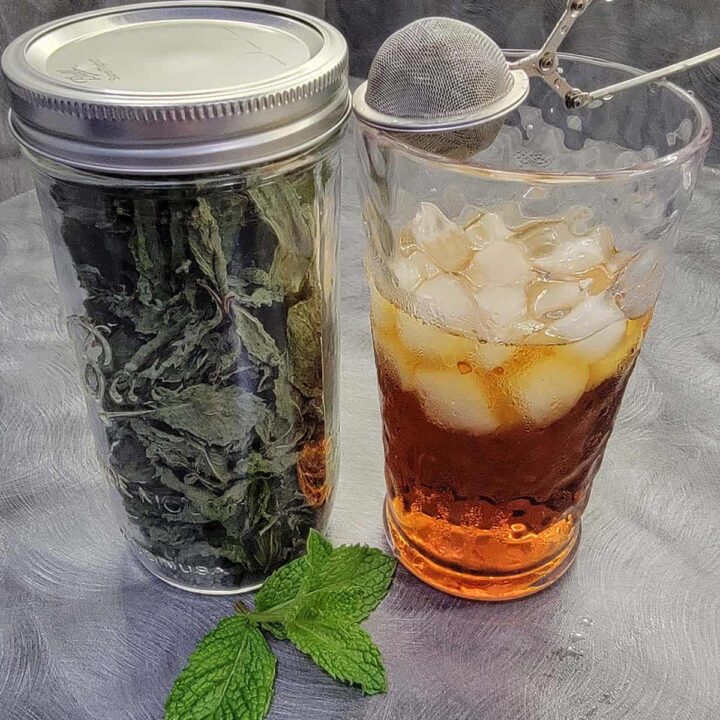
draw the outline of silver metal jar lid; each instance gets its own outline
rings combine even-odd
[[[346,42],[340,33],[325,22],[298,12],[263,5],[215,0],[191,0],[187,2],[149,2],[76,15],[40,26],[15,39],[2,55],[2,67],[11,92],[10,126],[20,142],[34,151],[75,167],[105,172],[148,175],[198,173],[263,163],[298,153],[317,144],[340,127],[350,113]]]

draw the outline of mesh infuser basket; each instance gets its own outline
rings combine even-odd
[[[465,157],[478,151],[490,144],[497,134],[507,110],[499,117],[493,117],[495,109],[517,95],[522,83],[511,70],[501,50],[493,40],[474,26],[451,18],[433,17],[415,21],[390,36],[379,50],[371,66],[364,94],[364,102],[373,117],[394,120],[404,141],[428,151],[458,157]],[[478,114],[484,118],[482,124],[477,124]]]

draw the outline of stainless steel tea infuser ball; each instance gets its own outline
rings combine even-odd
[[[557,50],[575,22],[588,8],[594,0],[569,0],[565,11],[541,48],[516,62],[509,63],[498,45],[486,34],[469,24],[446,17],[424,18],[411,23],[390,36],[382,45],[372,63],[367,80],[354,93],[354,109],[365,123],[378,128],[402,134],[404,140],[427,151],[459,157],[470,156],[493,142],[506,115],[523,103],[529,93],[529,77],[538,77],[564,98],[567,108],[581,108],[598,101],[607,101],[618,92],[664,78],[720,56],[720,48],[603,88],[587,91],[574,87],[560,72]]]

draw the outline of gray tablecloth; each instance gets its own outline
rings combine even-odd
[[[478,604],[443,596],[400,570],[390,595],[368,623],[389,668],[390,692],[386,697],[363,698],[358,691],[336,684],[287,644],[274,645],[280,661],[272,719],[306,720],[717,720],[720,715],[720,247],[718,243],[720,173],[704,171],[652,329],[634,375],[584,521],[584,535],[574,568],[554,587],[534,597],[507,604]],[[160,720],[165,694],[200,636],[232,608],[230,600],[195,597],[164,585],[139,568],[125,547],[106,505],[107,491],[93,451],[72,353],[65,334],[51,262],[34,193],[0,204],[0,719],[8,720]],[[384,492],[378,410],[367,316],[368,299],[361,268],[363,245],[352,158],[348,151],[343,209],[342,302],[341,482],[330,532],[333,540],[384,544],[380,510]]]

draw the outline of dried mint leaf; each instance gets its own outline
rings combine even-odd
[[[212,445],[238,447],[244,447],[249,444],[252,431],[256,423],[265,411],[265,402],[260,398],[235,386],[218,388],[205,384],[201,384],[175,391],[160,387],[154,394],[154,399],[160,406],[151,412],[153,418],[161,420],[174,429],[185,432]]]
[[[313,297],[296,304],[288,312],[288,344],[290,359],[291,382],[307,397],[320,397],[322,393],[322,383],[321,309],[319,297],[315,294]],[[311,353],[306,352],[309,347],[315,348],[315,352]]]
[[[132,525],[132,537],[147,551],[171,564],[217,568],[224,573],[219,582],[236,583],[249,575],[268,572],[301,553],[308,529],[323,524],[323,511],[305,498],[298,472],[298,460],[307,442],[324,442],[325,426],[321,345],[322,303],[315,255],[318,231],[315,211],[333,171],[323,165],[320,172],[309,169],[250,188],[241,181],[216,187],[199,183],[154,189],[79,184],[60,179],[40,188],[60,210],[62,236],[83,299],[72,317],[86,388],[100,418],[95,427]]]

